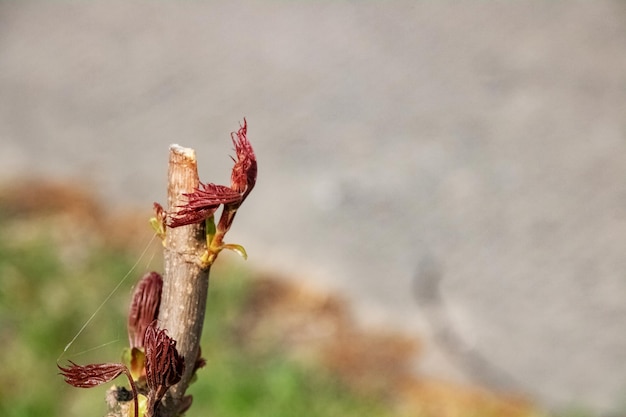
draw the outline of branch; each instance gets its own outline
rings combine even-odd
[[[209,281],[209,268],[223,249],[234,250],[246,259],[246,251],[241,245],[223,243],[224,236],[230,228],[237,211],[255,185],[257,174],[256,156],[247,138],[247,124],[244,117],[244,123],[231,136],[237,156],[231,175],[231,187],[199,182],[195,150],[177,145],[170,145],[168,172],[168,199],[167,210],[154,202],[155,216],[150,221],[157,235],[164,240],[164,272],[161,286],[161,276],[154,272],[144,275],[134,294],[128,321],[130,349],[126,351],[124,364],[92,364],[85,366],[60,367],[62,373],[71,373],[68,383],[78,387],[96,386],[117,376],[123,369],[127,374],[133,389],[134,415],[138,415],[139,401],[147,402],[146,417],[178,417],[190,407],[192,398],[185,393],[197,368],[203,366],[203,361],[199,356]],[[124,388],[113,388],[106,393],[111,416],[128,415],[128,394]],[[223,208],[217,227],[214,221],[214,213],[223,204]],[[134,377],[142,383],[140,396],[134,381]],[[158,324],[154,317],[158,309]]]
[[[209,279],[209,268],[202,269],[197,261],[207,249],[204,224],[192,224],[175,228],[167,228],[164,253],[164,279],[162,297],[159,315],[159,324],[177,343],[177,349],[185,359],[185,371],[180,382],[170,389],[163,400],[159,417],[175,417],[179,415],[179,408],[190,381],[198,354],[204,319]],[[170,145],[168,180],[168,213],[176,212],[180,206],[186,203],[183,193],[192,193],[200,185],[197,170],[197,163],[194,150],[176,145]]]

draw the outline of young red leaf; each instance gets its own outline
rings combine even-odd
[[[130,307],[128,319],[128,332],[130,345],[131,349],[143,347],[145,331],[148,326],[158,317],[163,281],[161,275],[156,272],[149,272],[144,275],[139,282],[134,291]]]
[[[226,232],[231,224],[237,209],[255,186],[257,175],[257,161],[252,147],[247,137],[247,122],[244,117],[244,123],[237,132],[232,132],[231,137],[236,154],[235,164],[232,170],[230,187],[211,183],[207,184],[202,184],[192,193],[184,194],[187,199],[187,203],[178,207],[177,213],[171,213],[168,217],[167,225],[173,228],[191,224],[200,223],[213,215],[220,205],[224,205],[226,214],[226,218],[219,220]]]
[[[155,321],[146,328],[144,344],[146,353],[146,381],[149,389],[148,402],[148,407],[149,416],[156,415],[156,410],[160,401],[170,387],[180,381],[185,368],[185,363],[184,358],[180,356],[176,348],[176,341],[168,336],[167,337],[166,330],[157,329]]]
[[[247,137],[247,122],[244,117],[244,123],[237,132],[230,133],[236,153],[237,159],[231,173],[231,188],[236,191],[242,194],[242,203],[255,185],[257,176],[257,161],[252,147]]]
[[[120,363],[112,363],[90,364],[83,366],[79,365],[69,360],[71,366],[63,367],[57,364],[61,375],[65,377],[65,382],[75,387],[84,388],[91,388],[111,381],[122,374],[126,375],[129,381],[132,390],[134,402],[134,416],[138,416],[138,395],[136,387],[126,366]]]
[[[228,232],[232,224],[238,209],[255,186],[258,172],[256,157],[252,147],[247,137],[247,123],[244,117],[244,123],[237,132],[231,133],[231,138],[235,147],[237,158],[233,167],[231,177],[231,188],[241,194],[241,200],[230,204],[224,204],[224,208],[217,226],[218,236],[215,243],[221,246],[224,235]]]
[[[214,214],[220,204],[226,204],[240,202],[242,197],[239,193],[226,186],[218,185],[210,183],[206,184],[201,183],[199,187],[192,193],[184,194],[188,201],[185,205],[179,206],[177,212],[169,216],[168,222],[168,226],[172,228],[202,222]]]
[[[71,366],[65,367],[57,365],[60,371],[60,374],[64,376],[66,383],[75,387],[84,388],[91,388],[111,381],[120,375],[126,372],[127,369],[125,365],[118,363],[110,363],[92,364],[81,366],[69,360]]]

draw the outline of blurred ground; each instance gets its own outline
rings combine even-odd
[[[447,416],[482,415],[505,416],[530,416],[539,415],[537,411],[528,401],[510,394],[499,395],[475,386],[464,385],[416,374],[410,371],[414,355],[419,352],[418,340],[390,331],[383,333],[361,328],[355,322],[350,313],[350,307],[337,297],[317,292],[303,286],[290,284],[288,279],[270,276],[260,276],[254,284],[247,310],[239,324],[242,342],[252,350],[267,349],[268,344],[300,360],[321,364],[349,386],[364,395],[381,398],[400,415]]]
[[[226,271],[241,268],[242,260],[231,262],[220,260],[212,270],[212,283],[209,300],[215,304],[226,303],[230,307],[215,317],[216,305],[210,306],[208,339],[203,340],[203,352],[211,366],[221,359],[225,368],[234,367],[228,374],[242,380],[251,375],[238,375],[233,359],[216,349],[228,349],[228,343],[219,345],[225,338],[253,363],[271,362],[269,358],[304,365],[308,373],[328,374],[350,393],[369,401],[367,405],[389,411],[382,415],[437,417],[493,416],[504,417],[531,417],[540,415],[530,403],[512,395],[500,395],[473,386],[458,384],[414,374],[409,365],[420,353],[419,340],[390,330],[382,332],[362,327],[354,319],[350,306],[339,297],[314,290],[285,277],[254,273],[246,280],[244,296],[227,298],[222,287],[236,278]],[[95,310],[94,303],[76,299],[77,283],[71,279],[56,280],[44,256],[36,260],[44,265],[33,281],[16,285],[16,281],[27,281],[18,265],[29,262],[25,242],[45,242],[47,254],[53,258],[58,252],[72,270],[79,270],[95,254],[109,250],[127,254],[133,263],[132,254],[139,256],[140,269],[128,272],[132,277],[141,276],[144,264],[160,263],[161,244],[156,240],[152,241],[146,257],[145,237],[150,234],[145,213],[122,213],[104,209],[89,193],[74,186],[39,181],[35,183],[24,182],[0,187],[3,257],[12,246],[15,255],[3,260],[1,269],[8,281],[2,291],[3,299],[11,299],[12,309],[0,303],[6,314],[0,314],[5,339],[11,340],[8,350],[16,361],[29,363],[31,368],[42,368],[46,370],[38,384],[53,388],[53,400],[33,396],[7,383],[15,372],[0,371],[0,402],[11,415],[34,415],[35,410],[45,410],[42,415],[67,415],[78,394],[68,396],[62,385],[47,378],[49,369],[57,377],[53,359],[74,333]],[[101,311],[103,318],[119,331],[125,321],[132,284],[119,285],[126,268],[97,279],[93,274],[78,275],[82,285],[105,286],[88,294],[103,299],[102,289],[117,283],[117,290]],[[95,354],[93,361],[105,361],[108,356],[101,343],[116,333],[96,322],[87,326],[97,337],[86,344],[99,343],[86,350]],[[32,322],[18,326],[27,314],[39,317],[39,330],[48,334],[40,341],[24,334],[33,333]],[[25,399],[31,407],[21,413],[4,402],[19,398],[21,406]],[[74,347],[62,358],[88,362]],[[35,360],[29,354],[43,349],[49,357]],[[212,368],[199,378],[220,378]],[[103,399],[92,400],[91,412],[97,410]],[[74,320],[59,320],[59,309]],[[260,366],[254,370],[260,374],[269,372]],[[116,343],[113,355],[118,357],[120,345]],[[249,395],[239,401],[249,404],[252,400]],[[65,336],[50,328],[64,328]],[[196,387],[195,392],[209,396],[207,392]],[[191,414],[203,411],[192,407]],[[225,328],[222,332],[214,330],[216,326]],[[16,292],[18,287],[29,291]]]
[[[283,3],[0,3],[0,177],[7,181],[24,176],[79,180],[102,196],[109,206],[150,206],[153,200],[163,200],[167,146],[174,141],[198,149],[202,180],[226,183],[230,167],[228,135],[246,115],[260,166],[258,185],[242,210],[230,238],[246,246],[256,266],[285,271],[285,275],[327,290],[336,290],[352,302],[362,323],[406,331],[423,337],[422,355],[416,370],[458,381],[473,381],[504,390],[516,389],[553,408],[579,405],[603,412],[621,410],[626,392],[626,191],[623,180],[626,174],[626,43],[625,12],[622,2],[529,2],[509,3]]]

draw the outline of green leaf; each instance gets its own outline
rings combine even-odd
[[[210,216],[210,217],[205,220],[205,224],[207,241],[207,246],[210,247],[213,240],[216,234],[216,229],[215,220],[213,215]]]
[[[226,249],[231,250],[237,253],[245,260],[247,260],[248,255],[245,249],[242,245],[234,244],[225,244],[222,249]]]
[[[165,239],[165,235],[166,233],[163,227],[163,225],[156,217],[152,217],[149,221],[152,228],[159,237],[163,240]]]

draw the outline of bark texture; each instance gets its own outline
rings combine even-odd
[[[173,417],[178,415],[179,406],[191,379],[195,361],[198,355],[206,305],[209,278],[208,269],[203,269],[199,266],[198,259],[206,250],[206,241],[204,224],[200,225],[196,224],[174,228],[167,228],[164,253],[164,279],[161,305],[159,315],[159,326],[167,330],[169,335],[177,342],[177,349],[185,359],[185,371],[180,382],[170,389],[163,400],[160,410],[160,417]],[[186,202],[183,194],[193,192],[199,185],[195,153],[193,149],[172,145],[170,149],[168,176],[168,212],[175,212],[179,206]]]

